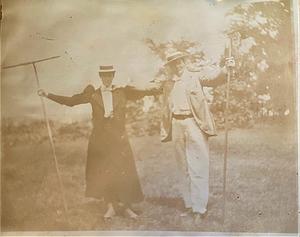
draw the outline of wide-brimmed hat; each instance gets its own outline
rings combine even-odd
[[[174,52],[169,54],[167,54],[166,59],[166,61],[164,65],[166,65],[174,61],[185,57],[188,56],[188,55],[178,51]]]
[[[115,72],[116,71],[113,66],[114,65],[108,65],[106,66],[101,66],[100,65],[99,70],[100,68],[99,73],[104,73]]]

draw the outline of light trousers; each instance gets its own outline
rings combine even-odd
[[[206,213],[209,193],[209,154],[208,137],[198,126],[193,118],[186,118],[188,119],[181,120],[173,119],[173,137],[175,148],[176,158],[181,182],[180,185],[180,189],[186,208],[192,208],[193,212]]]

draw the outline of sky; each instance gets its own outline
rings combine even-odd
[[[179,0],[149,0],[145,1],[131,0],[116,0],[110,1],[96,0],[3,0],[2,49],[1,55],[3,66],[36,60],[57,55],[61,58],[37,64],[37,68],[41,87],[50,92],[63,95],[71,95],[82,91],[87,84],[99,85],[98,69],[100,65],[106,65],[113,64],[117,71],[116,76],[116,82],[130,79],[136,83],[151,81],[163,62],[148,49],[144,42],[145,38],[150,38],[156,43],[182,39],[200,42],[202,48],[206,54],[213,62],[218,62],[220,56],[224,50],[226,39],[222,32],[228,23],[225,13],[232,8],[237,1]],[[2,104],[2,116],[6,117],[23,118],[32,117],[37,118],[42,116],[40,100],[36,94],[37,88],[32,66],[28,65],[11,69],[2,70],[1,94]],[[90,107],[86,105],[70,108],[46,100],[48,112],[51,119],[58,119],[70,122],[90,116]]]

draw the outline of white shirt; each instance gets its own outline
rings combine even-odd
[[[183,75],[180,77],[174,76],[172,80],[175,80],[173,89],[171,93],[171,98],[172,102],[171,107],[173,114],[178,115],[189,115],[191,114],[191,110],[189,105],[186,93],[186,84]]]
[[[105,87],[103,84],[100,88],[101,93],[102,97],[102,99],[104,107],[105,114],[104,115],[105,118],[108,118],[113,116],[113,103],[112,90],[112,86],[108,87]]]

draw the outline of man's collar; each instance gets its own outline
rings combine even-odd
[[[179,76],[176,74],[173,75],[172,80],[175,81],[180,81],[185,73],[186,71],[186,69],[184,69],[181,75],[182,76]]]

